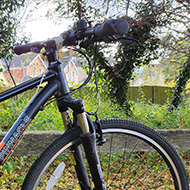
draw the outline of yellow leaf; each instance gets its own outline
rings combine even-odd
[[[61,48],[60,51],[59,49],[57,53],[58,55],[58,59],[61,59],[63,55],[63,50]]]
[[[42,54],[45,52],[45,48],[42,48],[40,52],[40,56],[43,61],[47,61],[47,57]]]
[[[184,42],[182,41],[177,42],[180,44],[181,44]]]
[[[174,58],[170,60],[173,62],[176,61]]]

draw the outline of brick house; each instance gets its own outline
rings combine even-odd
[[[11,65],[10,68],[11,73],[17,85],[23,82],[40,74],[45,71],[47,67],[46,66],[40,56],[36,54],[32,53],[28,54],[24,54],[19,56],[14,56],[12,61],[10,65]],[[0,60],[3,62],[3,74],[6,80],[9,84],[11,86],[13,86],[13,83],[11,79],[5,63],[4,60]]]
[[[43,60],[39,54],[31,53],[27,53],[29,54],[23,54],[19,56],[14,56],[11,65],[10,70],[13,76],[16,83],[16,84],[20,84],[21,83],[37,76],[41,74],[47,70],[47,63]],[[62,65],[62,69],[63,69],[67,79],[68,80],[70,84],[77,84],[83,80],[86,76],[85,72],[81,70],[79,65],[75,56],[71,56],[68,52],[64,52],[64,54],[60,61],[61,61]],[[9,83],[9,86],[13,86],[13,83],[11,79],[5,64],[4,60],[0,60],[1,64],[0,63],[0,68],[3,67],[3,73],[4,79],[2,80],[7,80],[3,83],[5,84]],[[80,74],[79,72],[78,70],[80,70]]]

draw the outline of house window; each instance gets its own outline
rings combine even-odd
[[[42,73],[42,69],[40,67],[39,69],[39,73],[41,74]]]
[[[70,74],[71,73],[67,72],[66,77],[69,82],[70,79]]]
[[[34,67],[33,70],[33,77],[37,76],[36,75],[36,67]]]
[[[74,81],[74,72],[72,72],[71,79],[71,81]]]

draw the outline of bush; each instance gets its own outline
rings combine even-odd
[[[131,102],[132,104],[132,108],[133,112],[132,119],[143,124],[155,129],[182,129],[189,128],[190,118],[189,116],[190,112],[190,105],[186,106],[188,107],[179,106],[179,108],[170,113],[170,112],[167,111],[168,105],[150,104],[141,102],[135,103],[137,102]]]
[[[152,128],[167,129],[189,128],[190,118],[190,109],[189,100],[187,99],[185,103],[179,106],[179,108],[175,110],[171,113],[167,112],[168,104],[162,105],[156,104],[146,103],[143,98],[138,102],[130,102],[131,106],[132,114],[131,116],[126,116],[125,112],[117,104],[113,104],[111,100],[105,95],[107,94],[101,91],[101,105],[98,111],[99,119],[112,118],[116,118],[133,120],[148,126]],[[39,112],[36,117],[30,125],[29,130],[64,130],[62,122],[61,116],[56,106],[56,102],[54,102],[46,106],[44,110]],[[7,131],[12,125],[19,116],[27,103],[31,99],[27,96],[21,96],[16,100],[10,99],[1,103],[0,116],[0,131]],[[96,111],[98,105],[98,101],[96,97],[96,94],[93,87],[90,91],[88,87],[87,89],[84,88],[80,93],[75,94],[75,98],[84,98],[85,106],[87,111]],[[71,115],[72,118],[72,112]]]
[[[5,101],[0,104],[1,109],[0,110],[0,131],[8,131],[22,112],[27,103],[30,101],[30,97],[19,95],[16,100],[13,98],[9,99]],[[39,112],[29,127],[29,130],[63,130],[62,119],[61,121],[61,116],[56,106],[56,103],[52,103],[47,106],[44,111],[39,111]]]

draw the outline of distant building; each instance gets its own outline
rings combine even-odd
[[[45,61],[41,58],[40,54],[30,53],[26,54],[23,54],[19,56],[14,56],[12,61],[10,65],[10,69],[11,73],[15,80],[16,84],[19,84],[30,79],[42,74],[42,73],[46,71],[48,66],[46,61]],[[76,57],[67,52],[64,52],[64,54],[60,61],[61,61],[63,70],[69,83],[76,84],[77,84],[86,78],[86,74],[81,68],[81,67],[77,61]],[[9,86],[13,86],[13,83],[10,76],[8,71],[4,60],[2,60],[4,59],[0,60],[0,68],[3,68],[3,72],[0,73],[0,79],[2,79],[4,85]]]

